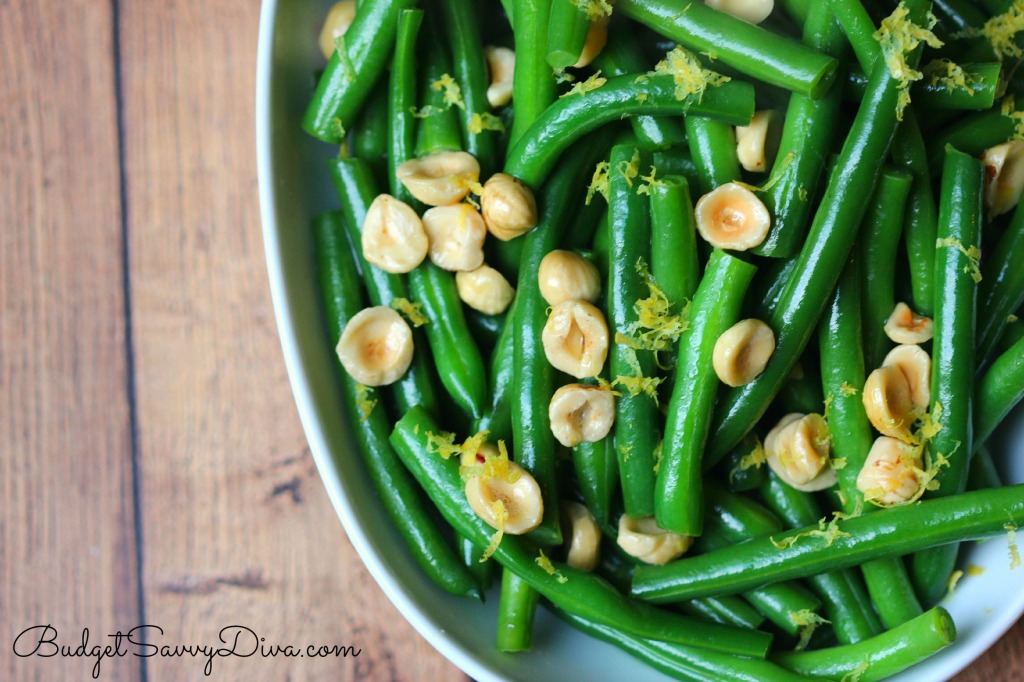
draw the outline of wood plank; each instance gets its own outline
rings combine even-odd
[[[255,52],[259,3],[237,0],[217,2],[121,3],[126,120],[127,204],[131,226],[130,260],[135,337],[143,519],[145,608],[148,620],[165,628],[164,643],[215,643],[220,627],[242,623],[273,644],[351,644],[363,650],[358,659],[218,658],[213,669],[217,680],[461,679],[461,675],[407,625],[368,576],[343,534],[312,464],[288,386],[271,307],[259,228],[255,167],[253,105]],[[148,663],[148,676],[153,681],[196,679],[204,662],[185,658],[153,658]]]
[[[1024,674],[1024,624],[1024,619],[1019,621],[997,642],[967,669],[954,678],[955,682],[1008,682],[1020,680]]]
[[[53,624],[57,642],[77,646],[88,627],[91,644],[107,644],[106,635],[139,623],[126,362],[116,97],[112,12],[109,2],[46,2],[13,0],[0,3],[0,231],[0,497],[0,596],[5,626],[5,655],[0,663],[0,678],[24,680],[87,679],[95,661],[81,658],[16,657],[9,654],[17,632],[36,625]],[[102,662],[103,680],[138,679],[139,659],[133,657]],[[34,650],[25,637],[18,644],[23,654]]]

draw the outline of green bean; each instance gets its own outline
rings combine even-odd
[[[558,609],[557,614],[576,628],[596,638],[614,645],[675,679],[693,682],[705,682],[710,679],[729,680],[733,682],[800,682],[807,679],[768,662],[755,659],[717,654],[701,649],[668,644],[625,634],[618,628],[601,624]]]
[[[722,63],[764,82],[814,97],[823,96],[833,82],[838,62],[794,41],[769,33],[765,30],[699,3],[691,3],[687,0],[622,0],[615,5],[619,12],[648,26],[662,35],[697,53],[713,53]]]
[[[937,607],[898,627],[858,643],[813,651],[779,653],[772,656],[774,662],[799,674],[837,680],[841,678],[857,679],[861,682],[873,682],[885,679],[912,666],[939,651],[955,641],[956,631],[953,620],[945,609]]]
[[[329,160],[328,168],[340,199],[346,228],[349,232],[349,240],[355,245],[356,257],[366,287],[369,300],[372,305],[389,305],[397,298],[405,298],[409,296],[405,279],[398,275],[387,272],[368,263],[362,254],[361,241],[361,229],[369,206],[378,194],[370,169],[363,161],[354,158]],[[437,398],[435,393],[429,352],[425,352],[426,344],[422,342],[422,336],[417,329],[414,333],[414,343],[421,351],[414,354],[413,363],[409,371],[392,386],[399,410],[406,410],[413,405],[420,404],[430,411],[436,410]]]
[[[937,210],[930,177],[929,163],[924,141],[915,112],[911,109],[905,112],[904,119],[897,131],[893,142],[892,151],[894,160],[913,174],[913,181],[907,201],[904,229],[904,240],[909,258],[912,298],[914,311],[930,317],[934,300],[934,269]]]
[[[986,366],[995,355],[996,347],[1012,313],[1024,303],[1024,268],[1020,267],[1024,253],[1024,205],[1018,204],[1009,224],[987,257],[981,272],[982,276],[978,293],[977,348],[976,357],[980,368]]]
[[[978,255],[971,253],[978,250],[981,236],[983,168],[977,159],[949,147],[943,173],[936,249],[934,334],[932,356],[931,399],[931,417],[942,426],[926,445],[934,464],[944,456],[949,465],[940,468],[935,480],[940,483],[937,489],[926,491],[925,496],[950,496],[965,490],[970,458],[973,451],[972,430],[973,395],[963,388],[971,385],[974,375],[976,282],[974,278]],[[924,604],[935,604],[945,595],[957,555],[957,544],[951,544],[915,555],[911,572],[919,596]]]
[[[459,536],[458,540],[463,564],[474,577],[482,593],[481,600],[485,600],[485,593],[493,585],[496,563],[488,561],[481,561],[484,553],[482,549],[465,537]]]
[[[494,315],[486,314],[467,306],[464,311],[468,327],[477,345],[485,355],[492,351],[505,326],[506,314],[502,313]]]
[[[434,524],[414,482],[388,442],[388,421],[382,405],[371,404],[368,414],[364,408],[367,403],[366,388],[356,383],[337,361],[345,407],[356,443],[365,463],[370,478],[389,517],[406,543],[414,559],[430,579],[445,590],[457,595],[481,598],[482,594],[474,578],[448,545],[439,528]],[[364,306],[362,288],[352,256],[352,248],[346,236],[345,217],[340,211],[318,216],[313,225],[320,287],[332,349],[337,343],[346,324]]]
[[[702,195],[708,193],[720,185],[740,179],[741,175],[740,166],[736,151],[736,145],[734,128],[728,123],[703,116],[689,115],[684,118],[684,123],[690,152],[698,173],[698,190]]]
[[[1017,110],[1012,107],[1012,98],[1006,98],[1001,105],[988,110],[967,115],[929,138],[927,145],[928,164],[933,176],[941,171],[946,146],[952,146],[967,154],[978,156],[990,147],[1003,143],[1014,136],[1017,123],[1012,116]]]
[[[772,226],[764,242],[752,251],[757,254],[774,257],[789,257],[797,253],[806,236],[814,199],[832,146],[841,102],[839,88],[834,89],[818,99],[795,93],[791,96],[784,121],[778,154],[770,176],[774,182],[762,194],[762,198],[773,217]],[[819,2],[813,6],[804,26],[803,42],[807,46],[833,56],[842,56],[845,50],[843,37],[825,2]]]
[[[502,571],[501,589],[498,615],[497,650],[503,652],[518,652],[529,651],[532,645],[533,625],[539,594],[523,579],[510,570],[506,569]]]
[[[866,505],[856,483],[873,442],[872,431],[863,405],[860,391],[866,381],[861,328],[861,291],[856,260],[848,263],[820,326],[819,335],[823,387],[831,397],[828,418],[834,461],[846,461],[837,472],[844,512],[854,515],[861,508],[866,513],[876,509],[871,505]],[[922,613],[901,558],[884,558],[867,562],[861,568],[869,592],[883,623],[890,629]]]
[[[387,114],[388,104],[388,93],[386,89],[380,88],[370,95],[357,120],[351,138],[354,155],[366,161],[378,182],[386,178],[387,157],[390,149]]]
[[[866,366],[879,367],[892,344],[885,333],[884,325],[895,307],[895,288],[898,247],[905,223],[904,212],[914,178],[911,174],[901,169],[887,169],[882,172],[861,229],[861,273],[864,349]],[[934,237],[930,245],[930,252],[934,253]]]
[[[518,282],[515,319],[518,332],[514,335],[512,401],[512,420],[516,461],[532,474],[540,486],[546,511],[542,524],[532,535],[539,543],[550,545],[561,544],[561,532],[558,519],[558,500],[555,471],[556,444],[550,426],[549,403],[555,389],[554,369],[548,361],[541,340],[541,332],[546,322],[548,305],[541,295],[538,280],[539,267],[544,256],[562,243],[573,202],[579,199],[577,188],[582,187],[582,179],[593,166],[589,148],[569,158],[546,185],[538,201],[541,212],[538,225],[522,239],[524,243]]]
[[[867,73],[871,73],[880,54],[879,44],[874,37],[876,27],[860,0],[827,0],[827,4],[838,23],[849,41],[858,62],[862,70]]]
[[[762,294],[751,302],[749,316],[764,320],[771,319],[798,264],[797,258],[780,258],[768,262],[759,269],[759,273],[752,285],[752,289]]]
[[[466,151],[475,157],[480,164],[482,177],[487,177],[497,169],[499,163],[498,156],[499,131],[485,129],[474,132],[474,117],[491,111],[486,93],[489,85],[489,78],[486,58],[480,35],[480,23],[475,1],[471,0],[442,0],[441,6],[451,45],[453,61],[453,76],[460,85],[464,106],[458,109],[458,115],[461,120]]]
[[[641,263],[649,263],[651,241],[649,207],[645,197],[637,193],[632,177],[626,171],[641,158],[638,149],[630,145],[616,145],[611,149],[610,163],[608,215],[610,238],[608,281],[606,289],[609,335],[615,339],[608,354],[611,377],[652,377],[655,373],[655,361],[651,349],[633,347],[621,339],[620,335],[629,336],[631,327],[636,325],[638,320],[637,302],[647,296],[646,282],[638,267]],[[655,502],[655,452],[659,438],[658,398],[642,391],[631,391],[624,388],[615,405],[614,432],[624,504],[628,515],[640,517],[653,515]]]
[[[939,20],[938,26],[943,26],[947,32],[955,34],[966,29],[980,27],[987,21],[988,17],[984,11],[962,0],[933,0],[933,11]]]
[[[414,114],[417,93],[416,76],[416,43],[423,17],[423,10],[402,10],[399,14],[394,56],[392,62],[389,84],[388,115],[390,146],[388,157],[388,185],[391,195],[418,209],[418,203],[398,179],[395,171],[397,166],[413,157],[416,133],[416,120]]]
[[[440,86],[445,75],[451,76],[451,58],[439,40],[426,40],[426,46],[420,91],[423,102],[416,134],[415,152],[418,157],[441,151],[454,151],[463,149],[462,137],[457,118],[457,107],[451,105],[446,96],[445,88]],[[434,14],[429,14],[427,18],[429,32],[434,36],[441,35],[440,23]]]
[[[632,595],[656,603],[738,593],[762,585],[850,567],[871,559],[900,556],[929,547],[986,538],[1005,533],[1004,524],[1024,513],[1024,484],[927,500],[915,505],[896,506],[842,521],[835,532],[823,536],[809,535],[816,527],[792,531],[767,539],[748,542],[703,554],[681,559],[664,566],[640,566],[634,572]]]
[[[547,35],[547,63],[556,71],[572,66],[577,63],[583,51],[591,21],[584,6],[580,6],[573,0],[552,0]]]
[[[652,232],[651,257],[651,275],[673,307],[673,313],[680,313],[685,301],[690,300],[696,291],[701,275],[696,240],[696,232],[692,201],[687,181],[684,177],[670,175],[650,187],[650,205]]]
[[[414,0],[364,0],[347,32],[338,42],[344,49],[335,51],[318,81],[315,91],[302,120],[302,127],[311,135],[325,141],[340,144],[344,137],[344,126],[351,124],[385,67],[393,49],[399,12],[414,5]]]
[[[609,523],[613,496],[619,484],[618,463],[611,435],[596,442],[581,442],[572,448],[572,457],[580,491],[588,508],[602,527]]]
[[[678,604],[677,608],[684,613],[700,617],[719,624],[756,629],[764,623],[765,617],[741,598],[733,596],[727,596],[692,600]]]
[[[622,595],[604,580],[556,561],[550,561],[556,574],[550,574],[536,562],[534,545],[520,537],[505,535],[491,556],[501,565],[515,573],[557,607],[603,625],[613,626],[628,634],[746,656],[763,657],[770,643],[770,636],[763,633],[702,622],[650,606]],[[467,501],[457,462],[446,460],[430,453],[428,434],[438,432],[438,426],[427,413],[416,406],[399,420],[391,436],[392,445],[444,517],[457,531],[482,546],[487,545],[494,530],[475,514]]]
[[[846,569],[809,577],[808,582],[823,603],[826,614],[840,643],[847,644],[861,641],[881,631],[881,625],[873,610],[866,588],[852,569]],[[811,526],[824,516],[813,496],[795,489],[781,481],[774,473],[769,472],[761,489],[764,503],[791,527]]]
[[[514,118],[508,144],[513,147],[555,99],[556,89],[551,69],[546,60],[547,54],[546,43],[551,5],[551,0],[513,0],[514,14],[516,18],[514,35],[516,59],[513,82],[513,98],[515,103]]]
[[[511,410],[514,379],[513,353],[515,333],[517,328],[515,314],[516,303],[514,299],[504,318],[500,333],[491,355],[489,394],[490,402],[482,416],[474,422],[473,429],[475,433],[485,430],[489,431],[489,441],[494,442],[501,439],[509,443],[513,438]]]
[[[776,398],[778,405],[784,413],[790,413],[797,412],[807,414],[823,414],[825,407],[825,397],[822,385],[822,378],[812,350],[808,349],[789,377],[783,384]]]
[[[748,124],[754,112],[754,92],[751,84],[734,81],[706,89],[702,96],[691,95],[681,100],[675,98],[676,88],[672,76],[665,75],[651,76],[644,82],[636,83],[633,74],[611,78],[600,88],[583,94],[567,95],[557,100],[540,115],[533,124],[511,148],[505,166],[505,172],[535,188],[541,185],[560,155],[586,133],[606,123],[639,113],[655,115],[692,113],[718,118],[733,124]]]
[[[976,389],[976,401],[974,439],[975,443],[984,443],[1007,414],[1024,396],[1024,337],[996,359],[981,378]]]
[[[719,380],[710,360],[718,337],[739,320],[746,291],[756,271],[755,266],[717,249],[712,254],[690,308],[688,326],[680,338],[674,386],[668,409],[661,459],[658,472],[655,509],[658,526],[686,535],[700,535],[703,527],[702,456],[708,435]]]
[[[780,0],[779,4],[790,18],[799,25],[804,25],[812,9],[817,3],[812,0]]]
[[[881,161],[886,155],[897,124],[898,83],[892,77],[884,63],[880,62],[872,76],[870,84],[829,181],[794,271],[769,324],[776,333],[776,349],[764,372],[749,384],[724,393],[716,414],[714,435],[706,459],[712,464],[729,451],[764,413],[773,397],[789,374],[810,338],[851,249],[866,208],[863,198],[874,190]],[[914,11],[914,17],[921,15],[924,11]],[[914,64],[916,52],[909,59]]]
[[[970,85],[961,86],[930,78],[926,75],[924,80],[915,82],[911,89],[913,103],[920,111],[943,110],[965,111],[976,110],[986,110],[992,107],[998,92],[1002,64],[998,62],[958,64],[964,71],[965,82]],[[867,83],[867,77],[863,71],[848,71],[842,94],[846,99],[859,100]]]
[[[753,459],[752,455],[758,447],[762,447],[759,440],[755,434],[749,432],[721,463],[724,476],[728,481],[730,489],[736,492],[740,492],[759,489],[765,477],[765,468],[762,461]]]
[[[996,347],[997,354],[1004,353],[1014,346],[1015,343],[1024,337],[1024,322],[1019,319],[1020,315],[1024,314],[1024,310],[1018,310],[1007,323]]]
[[[641,73],[650,70],[650,63],[647,59],[635,30],[613,17],[609,25],[609,34],[607,44],[594,61],[594,66],[606,77],[610,77]],[[646,151],[671,147],[685,142],[685,135],[681,121],[674,117],[658,117],[643,115],[635,115],[630,121],[639,146]]]

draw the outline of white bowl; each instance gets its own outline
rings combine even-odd
[[[329,2],[318,0],[283,2],[264,0],[259,39],[256,115],[260,197],[264,239],[273,301],[287,368],[301,420],[323,482],[349,537],[376,581],[414,627],[449,660],[477,680],[528,680],[532,682],[629,679],[638,682],[669,679],[612,646],[588,638],[542,611],[538,615],[533,651],[526,655],[505,655],[494,650],[497,599],[484,604],[445,595],[420,573],[391,525],[379,521],[386,516],[355,449],[343,411],[332,353],[320,313],[309,220],[317,213],[338,205],[323,162],[337,150],[312,140],[298,125],[311,92],[314,71],[323,64],[315,37]],[[1019,574],[1010,574],[1006,539],[996,539],[971,548],[965,561],[985,569],[982,577],[964,577],[954,596],[944,604],[954,616],[960,636],[955,645],[895,679],[939,681],[953,676],[984,651],[1014,623],[1024,609],[1024,591]],[[1013,433],[1014,467],[1006,472],[1008,481],[1024,481],[1024,422],[1019,411],[1003,435]]]

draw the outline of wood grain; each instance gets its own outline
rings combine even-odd
[[[148,620],[165,628],[167,641],[215,643],[219,628],[238,622],[274,644],[351,644],[363,650],[359,658],[308,660],[279,657],[217,660],[216,680],[375,680],[458,679],[461,675],[405,623],[368,576],[345,537],[313,467],[288,386],[271,307],[259,223],[254,148],[253,102],[258,4],[249,0],[122,3],[123,75],[125,94],[127,207],[131,227],[130,264],[136,364],[143,518],[145,609]],[[148,671],[150,681],[196,679],[201,665],[191,659],[151,659]]]
[[[73,658],[19,658],[11,654],[15,636],[28,627],[52,623],[60,643],[78,645],[88,627],[91,643],[106,643],[105,635],[138,622],[130,428],[127,389],[116,96],[112,35],[113,19],[109,3],[20,1],[0,2],[0,223],[0,475],[4,510],[0,520],[0,607],[4,616],[0,678],[24,680],[85,679],[93,663]],[[124,680],[138,677],[139,660],[102,666],[104,680]]]

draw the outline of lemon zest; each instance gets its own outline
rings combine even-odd
[[[963,570],[955,570],[950,576],[947,585],[947,598],[953,595],[960,580],[964,577],[965,573]]]
[[[998,59],[1002,61],[1004,57],[1017,58],[1024,56],[1024,53],[1016,43],[1015,39],[1017,34],[1024,30],[1024,0],[1015,0],[1006,12],[992,17],[980,27],[970,27],[953,35],[952,38],[972,38],[981,37],[988,41]]]
[[[427,439],[427,448],[428,452],[438,454],[444,459],[448,460],[451,456],[461,454],[461,447],[454,444],[456,434],[442,431],[440,435],[428,431],[426,435]]]
[[[356,406],[360,413],[360,423],[366,422],[376,405],[378,404],[378,400],[371,400],[370,396],[374,395],[374,389],[361,383],[356,383],[355,387],[356,395]]]
[[[344,34],[335,37],[334,42],[339,59],[339,64],[343,70],[345,78],[347,82],[353,82],[356,76],[354,67],[348,54]]]
[[[844,395],[848,397],[856,395],[859,392],[857,388],[844,381],[840,386],[840,390]]]
[[[429,319],[422,313],[422,304],[418,302],[414,302],[402,297],[396,297],[391,300],[390,307],[403,315],[413,326],[417,328],[425,324],[429,323]]]
[[[717,87],[731,80],[729,77],[703,67],[698,57],[691,52],[682,47],[677,45],[660,61],[655,66],[654,73],[672,76],[675,87],[675,99],[683,100],[695,94],[699,103],[707,87]]]
[[[794,650],[801,651],[807,647],[814,632],[819,626],[832,623],[810,609],[803,609],[798,611],[792,611],[788,612],[788,618],[792,624],[800,628],[799,640]]]
[[[975,283],[980,283],[982,279],[980,264],[981,251],[979,247],[974,244],[966,248],[959,239],[949,237],[936,239],[936,248],[943,247],[948,247],[955,248],[968,259],[968,264],[964,266],[963,272],[970,275]]]
[[[844,537],[851,537],[851,534],[839,528],[839,522],[860,516],[863,512],[863,501],[858,497],[854,510],[848,514],[838,511],[832,512],[833,518],[827,522],[825,517],[819,519],[817,528],[786,537],[777,542],[773,537],[769,536],[770,541],[776,549],[783,550],[793,546],[800,539],[806,537],[820,537],[824,539],[825,547],[829,547],[838,539]]]
[[[977,84],[977,80],[960,66],[947,58],[933,59],[921,70],[932,86],[942,85],[949,93],[959,88],[965,91],[972,96],[975,92],[972,86]]]
[[[468,124],[467,129],[471,134],[478,135],[485,131],[494,131],[501,132],[505,130],[504,124],[499,117],[488,112],[481,113],[473,113]]]
[[[553,75],[554,75],[556,84],[573,83],[576,79],[574,75],[568,72],[564,68],[561,68],[554,70]]]
[[[847,458],[843,457],[844,458],[831,458],[830,462],[833,469],[838,471],[843,469],[847,466],[848,462]]]
[[[637,195],[645,195],[650,196],[652,187],[656,187],[662,184],[660,180],[656,179],[657,169],[653,164],[650,168],[650,174],[646,176],[640,174],[640,179],[642,183],[637,189]]]
[[[617,165],[616,170],[624,179],[629,187],[633,188],[633,180],[638,177],[639,173],[640,155],[639,149],[634,149],[634,153],[629,161],[622,161]]]
[[[635,266],[636,272],[640,275],[648,289],[649,295],[645,298],[637,300],[634,305],[636,320],[628,325],[625,331],[626,340],[621,342],[618,333],[615,341],[636,349],[656,351],[667,350],[689,326],[688,319],[689,300],[684,305],[683,310],[678,314],[672,314],[673,303],[657,284],[646,263],[640,257]]]
[[[1009,568],[1012,570],[1017,568],[1022,564],[1020,552],[1016,542],[1016,531],[1019,527],[1013,523],[1006,523],[1003,528],[1007,531],[1008,541],[1008,549],[1010,560]]]
[[[571,89],[560,96],[561,98],[577,95],[582,96],[601,87],[607,82],[607,78],[601,76],[601,72],[598,71],[582,82],[575,83]]]
[[[897,120],[902,121],[905,108],[910,102],[910,84],[923,78],[922,72],[913,68],[907,59],[922,42],[933,48],[943,47],[943,43],[931,30],[938,21],[930,11],[926,15],[925,26],[920,26],[909,20],[909,10],[902,0],[895,10],[881,22],[881,27],[872,35],[880,45],[883,57],[892,77],[898,83]]]
[[[601,19],[605,19],[611,16],[613,10],[613,6],[609,0],[573,0],[577,8],[586,13],[588,18],[592,21],[596,21]]]
[[[730,471],[729,478],[731,483],[734,479],[735,475],[740,472],[745,471],[751,468],[759,468],[767,462],[766,452],[760,439],[755,436],[755,443],[751,452],[741,458],[735,467]]]
[[[1024,140],[1024,111],[1016,110],[1015,98],[1012,93],[1003,98],[1000,108],[1001,115],[1009,119],[1014,125],[1014,132],[1011,140]]]
[[[966,568],[966,573],[968,576],[975,577],[983,575],[986,569],[980,566],[972,564],[968,564]]]
[[[547,573],[547,574],[555,577],[557,582],[561,584],[568,582],[568,578],[564,576],[561,572],[554,567],[549,557],[546,556],[543,549],[539,549],[539,556],[535,558],[535,563]]]
[[[508,517],[508,511],[503,501],[499,499],[494,501],[491,506],[491,510],[494,516],[497,527],[496,531],[492,536],[488,545],[479,561],[481,563],[486,562],[493,554],[497,549],[503,537],[505,523]]]
[[[823,405],[824,406],[823,413],[823,418],[828,422],[831,407],[834,401],[834,396],[832,392],[828,392],[830,393],[824,398]]]
[[[599,193],[608,202],[609,194],[610,164],[606,159],[597,163],[588,188],[585,201],[585,205],[589,206],[594,196]]]
[[[855,668],[841,678],[840,682],[859,682],[863,675],[870,667],[870,661],[863,661]]]
[[[431,89],[435,91],[443,91],[443,99],[447,109],[455,106],[465,111],[465,104],[463,100],[460,84],[449,74],[444,72],[439,79],[431,83]]]
[[[1013,323],[1018,321],[1018,316],[1012,313],[1011,313],[1007,316],[1006,321],[1008,323]]]
[[[655,462],[653,467],[653,471],[656,475],[659,471],[663,452],[663,446],[664,442],[663,439],[658,441],[653,453]]]

